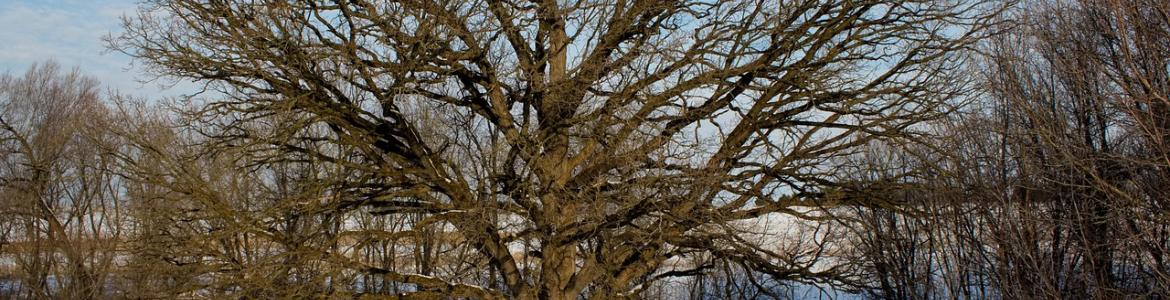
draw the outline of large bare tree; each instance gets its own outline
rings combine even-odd
[[[329,176],[330,193],[313,201],[321,210],[344,211],[367,207],[374,215],[420,215],[418,222],[391,230],[350,230],[362,240],[424,235],[424,230],[450,230],[452,242],[473,247],[481,277],[431,276],[418,269],[407,272],[367,264],[351,251],[326,247],[317,250],[348,269],[415,286],[412,296],[447,294],[487,298],[502,297],[556,299],[637,296],[661,278],[699,275],[716,265],[733,266],[777,280],[817,283],[850,283],[851,269],[827,257],[835,255],[822,234],[803,235],[801,239],[759,238],[746,221],[784,217],[818,221],[828,216],[811,208],[869,204],[848,196],[855,190],[834,181],[832,160],[874,140],[913,141],[917,125],[947,112],[966,90],[964,73],[954,72],[973,43],[986,35],[1003,3],[959,0],[799,1],[367,1],[306,1],[146,0],[137,16],[125,21],[125,32],[110,39],[112,47],[138,58],[159,75],[202,83],[212,92],[197,112],[217,146],[242,148],[263,158],[258,165],[308,159],[341,168],[346,176]],[[271,127],[272,118],[289,119]]]

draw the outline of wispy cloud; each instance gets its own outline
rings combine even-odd
[[[138,82],[146,77],[137,69],[132,67],[130,58],[120,53],[106,51],[101,38],[120,31],[120,16],[133,14],[136,6],[134,0],[8,0],[0,3],[0,31],[0,71],[21,72],[34,63],[54,59],[64,67],[76,67],[122,93],[151,97],[176,95],[191,91],[183,86],[163,90],[158,84]]]

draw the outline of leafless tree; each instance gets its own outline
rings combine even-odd
[[[932,139],[933,148],[863,155],[866,160],[852,163],[878,175],[860,182],[896,179],[911,183],[913,188],[898,188],[897,196],[913,190],[912,206],[881,212],[887,219],[863,218],[858,244],[866,255],[856,259],[873,267],[874,289],[883,297],[909,299],[944,297],[1002,297],[1028,299],[1073,298],[1166,298],[1168,279],[1164,258],[1168,250],[1165,213],[1166,168],[1163,125],[1167,72],[1170,5],[1156,1],[1083,1],[1027,1],[1009,15],[1015,26],[983,46],[986,51],[980,72],[986,95],[936,128],[941,135]],[[882,225],[902,224],[902,230],[881,230]],[[923,253],[928,255],[901,261],[890,261]],[[906,272],[884,273],[878,267],[883,267]],[[951,291],[929,293],[936,286]],[[947,268],[947,260],[960,263]],[[898,248],[905,241],[914,246]]]
[[[111,160],[101,151],[112,138],[101,129],[106,115],[96,81],[75,71],[63,72],[55,63],[33,65],[23,76],[0,75],[0,196],[0,225],[5,234],[0,244],[0,256],[9,261],[4,272],[6,277],[15,275],[3,296],[38,298],[94,298],[105,295],[115,269],[118,248],[123,240],[126,218]]]
[[[1156,99],[1167,92],[1165,64],[1168,59],[1164,44],[1170,24],[1166,18],[1167,4],[1139,1],[1036,2],[1025,15],[1021,34],[995,45],[989,85],[995,97],[1003,101],[1002,125],[1015,158],[1012,171],[1032,176],[1016,189],[1018,202],[1031,208],[1027,213],[1045,212],[1034,216],[1043,229],[1035,239],[1050,242],[1049,246],[1039,246],[1039,253],[1020,256],[1035,260],[1040,253],[1047,257],[1030,265],[1048,265],[1053,277],[1044,279],[1045,289],[1051,295],[1091,295],[1098,298],[1113,298],[1132,293],[1165,294],[1165,264],[1159,262],[1167,247],[1161,208],[1165,206],[1163,189],[1150,186],[1166,179],[1164,156],[1158,141],[1161,100]],[[1145,88],[1138,89],[1133,82],[1146,82]]]
[[[488,277],[431,276],[372,265],[345,251],[319,248],[348,270],[416,286],[412,295],[445,294],[458,296],[565,299],[586,296],[600,298],[636,296],[662,278],[697,275],[714,266],[732,266],[780,280],[827,283],[851,282],[849,268],[826,262],[834,252],[825,243],[751,238],[742,221],[779,216],[820,221],[825,215],[812,208],[858,205],[834,179],[831,159],[875,140],[913,140],[916,125],[949,112],[968,79],[955,70],[975,42],[986,35],[1003,3],[976,1],[432,1],[384,2],[352,1],[147,1],[138,15],[125,21],[125,33],[110,39],[112,47],[138,58],[159,75],[195,80],[228,96],[211,99],[199,112],[219,146],[244,146],[248,153],[268,153],[281,160],[311,158],[348,176],[331,176],[326,207],[339,211],[366,206],[378,214],[420,216],[412,226],[342,233],[371,241],[446,227],[458,243],[470,246]],[[677,259],[708,254],[707,264],[677,270]],[[294,116],[278,128],[256,127],[275,115]],[[302,147],[307,141],[323,147]]]

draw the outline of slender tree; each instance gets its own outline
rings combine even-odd
[[[120,182],[113,171],[113,162],[102,150],[114,140],[103,128],[108,113],[102,103],[96,80],[76,71],[64,72],[54,63],[34,64],[23,76],[0,74],[0,204],[0,229],[6,233],[0,241],[0,255],[16,265],[11,287],[0,290],[0,296],[36,298],[96,298],[106,295],[115,270],[114,260],[121,244],[127,221],[118,187]]]

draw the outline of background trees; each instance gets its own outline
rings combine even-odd
[[[108,112],[100,102],[98,86],[94,80],[75,71],[65,72],[52,62],[33,66],[23,76],[0,75],[0,193],[3,203],[0,209],[0,245],[4,259],[13,263],[5,266],[8,279],[20,287],[0,289],[0,295],[19,297],[93,298],[105,294],[122,238],[125,233],[126,218],[118,179],[113,172],[112,161],[100,151],[111,142],[111,137],[99,129]]]
[[[1143,293],[1164,294],[1165,270],[1158,261],[1165,248],[1165,238],[1159,232],[1164,189],[1148,186],[1165,178],[1158,170],[1165,168],[1153,119],[1167,90],[1164,83],[1167,54],[1164,46],[1152,40],[1165,40],[1168,24],[1165,14],[1170,7],[1160,3],[1085,1],[1073,3],[1038,3],[1018,38],[1031,45],[1031,53],[1015,52],[1001,45],[992,67],[992,93],[1005,104],[1003,130],[1020,130],[1011,136],[1019,172],[1033,176],[1031,182],[1021,182],[1021,198],[1045,208],[1047,214],[1036,217],[1050,229],[1043,234],[1053,241],[1051,248],[1042,246],[1054,268],[1069,268],[1057,273],[1069,275],[1046,280],[1050,293],[1073,294],[1094,294],[1101,297],[1116,297],[1120,293]],[[1139,89],[1132,83],[1147,82]]]
[[[886,266],[890,253],[902,258],[927,251],[933,255],[897,266],[935,265],[934,254],[945,253],[944,259],[971,261],[961,269],[951,269],[945,261],[939,269],[930,268],[906,274],[879,274],[879,281],[905,282],[917,278],[936,278],[928,284],[881,291],[882,297],[919,298],[959,295],[975,286],[976,292],[1015,298],[1098,298],[1165,297],[1167,280],[1164,259],[1167,247],[1165,232],[1165,157],[1161,149],[1159,121],[1166,93],[1166,41],[1170,8],[1166,4],[1141,1],[1036,1],[1025,3],[1014,17],[1016,28],[984,45],[988,52],[982,65],[985,96],[966,113],[954,115],[941,132],[952,137],[935,140],[943,156],[903,153],[933,173],[910,179],[930,192],[918,194],[920,203],[943,205],[944,210],[901,213],[883,222],[872,222],[861,237],[881,241],[880,224],[897,223],[929,229],[897,233],[895,240],[911,239],[916,247],[890,250],[888,244],[876,243],[869,247],[873,266]],[[870,155],[869,168],[907,167],[907,163],[880,159],[886,157]],[[928,291],[939,284],[952,289],[945,293]],[[965,278],[957,283],[950,278]]]

